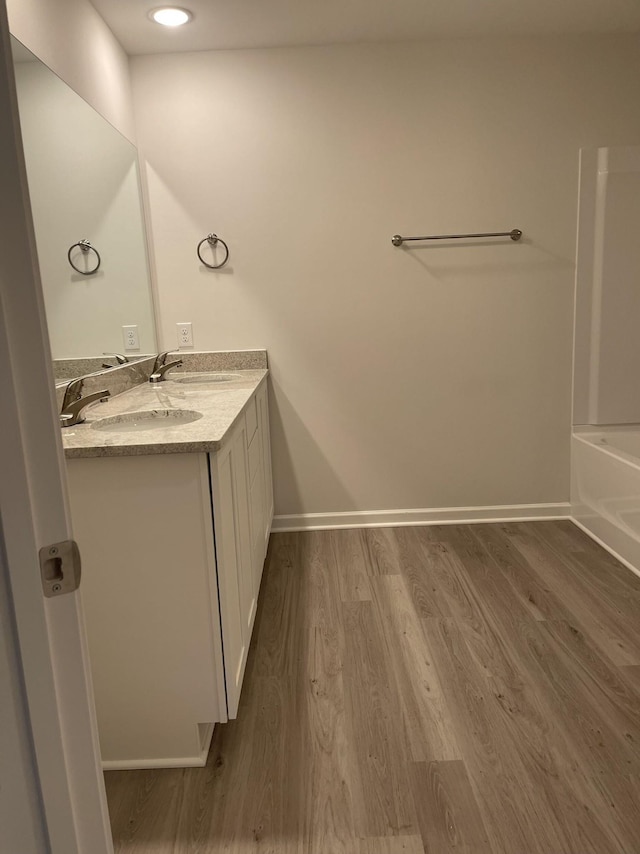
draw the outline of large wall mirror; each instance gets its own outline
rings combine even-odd
[[[12,38],[19,109],[28,180],[52,352],[55,365],[67,360],[101,359],[104,353],[124,353],[130,360],[157,351],[136,148],[24,46]],[[100,255],[100,267],[93,272],[99,258],[94,251],[77,244],[87,239]]]

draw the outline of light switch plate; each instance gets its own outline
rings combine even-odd
[[[192,322],[184,322],[182,323],[177,323],[177,336],[178,346],[180,349],[184,348],[193,347],[193,339]]]
[[[140,349],[139,340],[138,325],[128,325],[122,327],[124,347],[125,351],[136,350]]]

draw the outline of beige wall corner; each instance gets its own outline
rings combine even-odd
[[[15,0],[7,0],[8,13],[11,33],[60,77],[131,141],[135,142],[135,136],[128,57],[107,25],[88,0]]]

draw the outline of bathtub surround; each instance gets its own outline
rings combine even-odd
[[[640,145],[582,150],[580,165],[580,189],[576,300],[575,370],[573,424],[636,424],[640,422],[640,396],[638,392],[640,373],[640,338],[637,333],[637,320],[640,313],[640,292],[637,285],[640,275],[640,245],[637,236],[640,219]]]
[[[549,504],[568,512],[572,328],[579,148],[640,140],[638,37],[624,36],[478,40],[197,53],[131,58],[138,143],[145,160],[163,342],[174,343],[176,322],[190,320],[203,346],[251,347],[256,340],[268,347],[273,394],[271,411],[277,511],[289,527],[316,526],[319,513],[367,524],[367,513],[474,508],[474,515],[506,517],[527,504],[526,516],[544,514]],[[392,247],[391,235],[501,230],[523,228],[523,241]],[[231,262],[220,272],[202,270],[194,251],[198,239],[214,229],[230,244]]]
[[[633,571],[640,575],[640,412],[639,394],[640,350],[637,332],[637,321],[640,304],[637,285],[640,272],[640,251],[637,234],[640,217],[640,145],[586,149],[581,152],[574,356],[571,510],[573,521]]]
[[[578,526],[636,574],[640,575],[640,461],[640,428],[622,427],[590,427],[576,428],[572,440],[572,519]]]

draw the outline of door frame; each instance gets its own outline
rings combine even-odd
[[[113,854],[102,770],[80,591],[49,599],[43,597],[38,556],[39,548],[72,538],[64,460],[56,408],[52,368],[20,131],[5,0],[0,0],[0,185],[0,241],[0,437],[0,512],[9,585],[9,603],[17,636],[18,667],[23,684],[28,729],[32,740],[42,816],[51,854]]]

